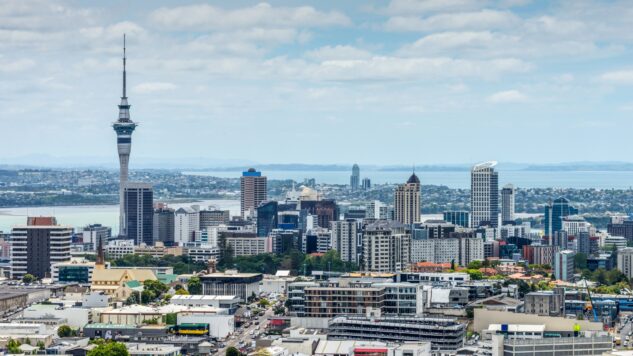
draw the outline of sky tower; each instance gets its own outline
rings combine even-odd
[[[119,235],[126,236],[125,217],[125,211],[123,195],[125,185],[128,179],[128,172],[129,158],[131,150],[131,136],[137,125],[136,123],[131,120],[129,112],[130,106],[127,101],[126,90],[126,39],[124,33],[123,42],[123,71],[122,94],[121,101],[119,105],[119,118],[112,126],[117,135],[117,146],[120,165],[120,177],[119,198],[120,208]]]

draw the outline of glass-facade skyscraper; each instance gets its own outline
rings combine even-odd
[[[257,237],[267,237],[272,230],[278,228],[278,205],[277,201],[269,201],[261,203],[257,210]]]
[[[560,197],[549,204],[545,208],[544,214],[545,234],[551,238],[557,232],[562,230],[563,226],[563,220],[566,216],[579,214],[577,209],[569,205],[569,201],[565,198]]]
[[[145,183],[136,183],[128,182],[124,189],[124,202],[126,210],[126,221],[127,233],[126,238],[133,240],[136,245],[143,243],[150,246],[154,244],[153,237],[154,224],[153,193],[152,185]]]

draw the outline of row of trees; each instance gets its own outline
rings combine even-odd
[[[206,264],[193,261],[187,256],[180,256],[166,255],[160,258],[155,258],[148,255],[137,255],[129,254],[117,259],[115,259],[110,261],[113,266],[128,267],[134,266],[143,267],[173,267],[175,274],[187,274],[200,271],[206,268]]]
[[[294,249],[284,254],[280,255],[269,253],[250,256],[245,256],[233,257],[233,251],[229,246],[223,250],[220,262],[218,266],[220,269],[237,268],[240,272],[273,274],[278,270],[289,270],[293,273],[297,274],[308,275],[314,270],[333,271],[339,272],[354,271],[358,270],[358,265],[341,260],[337,251],[331,250],[322,255],[308,255]]]

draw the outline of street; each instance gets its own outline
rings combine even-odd
[[[262,333],[265,329],[268,318],[273,315],[272,307],[268,307],[265,311],[263,315],[253,320],[246,321],[245,324],[249,322],[252,323],[246,328],[236,329],[235,333],[226,341],[225,347],[218,350],[218,355],[223,355],[226,353],[226,349],[232,346],[238,349],[242,347],[250,347],[253,340],[257,338],[251,335],[251,333],[256,334]]]

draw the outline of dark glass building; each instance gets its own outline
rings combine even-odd
[[[301,210],[305,211],[311,215],[316,215],[318,222],[317,221],[318,226],[323,228],[330,229],[330,222],[338,220],[339,212],[335,200],[331,199],[325,199],[323,200],[311,200],[301,201]]]
[[[153,222],[154,226],[153,233],[153,240],[162,242],[166,246],[173,246],[175,243],[175,210],[166,207],[162,207],[154,210],[154,218]]]
[[[469,227],[470,216],[468,211],[447,211],[443,213],[443,220],[452,224],[464,227]]]
[[[257,237],[267,237],[272,230],[278,228],[278,203],[275,201],[267,201],[261,203],[257,209]]]
[[[134,183],[130,182],[126,184],[124,191],[124,197],[126,225],[126,238],[133,240],[136,245],[143,243],[149,245],[153,245],[153,231],[154,227],[153,220],[154,216],[153,203],[153,190],[151,185],[146,183]]]
[[[578,214],[578,209],[575,208],[569,205],[569,201],[562,197],[555,200],[551,203],[546,206],[544,213],[545,235],[551,237],[558,231],[562,231],[563,221],[564,217]]]

